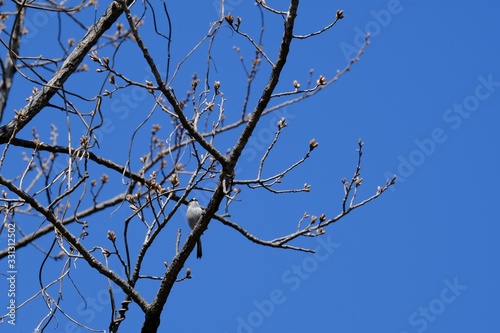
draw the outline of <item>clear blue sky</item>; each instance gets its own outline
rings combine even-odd
[[[319,249],[317,255],[260,247],[213,220],[203,237],[204,258],[187,260],[194,278],[176,285],[166,306],[160,331],[181,332],[259,333],[274,332],[408,332],[497,332],[500,325],[500,268],[500,216],[498,212],[500,153],[497,136],[500,119],[500,56],[498,15],[500,5],[493,1],[452,1],[428,2],[416,0],[324,1],[301,1],[296,32],[302,34],[318,30],[333,20],[336,9],[344,9],[345,19],[323,35],[303,41],[295,40],[279,88],[290,90],[294,79],[305,85],[311,68],[315,69],[314,80],[320,74],[330,78],[347,63],[365,31],[371,33],[371,44],[352,70],[331,87],[305,102],[288,107],[284,112],[288,125],[270,161],[268,176],[303,156],[312,137],[320,143],[307,163],[283,179],[283,188],[311,184],[311,193],[279,196],[244,189],[241,202],[234,204],[231,218],[266,240],[294,230],[304,212],[331,217],[338,215],[343,192],[340,178],[353,176],[358,138],[365,141],[360,198],[368,197],[394,173],[399,177],[397,185],[381,197],[328,228],[325,237],[302,240],[297,244]],[[169,2],[174,28],[173,61],[182,59],[217,17],[217,1]],[[71,274],[89,304],[85,309],[82,299],[73,296],[63,303],[69,314],[94,329],[106,329],[110,317],[106,287],[81,259]],[[228,104],[227,113],[240,111],[244,74],[231,48],[235,44],[251,55],[249,45],[228,30],[222,30],[213,58]],[[18,289],[24,298],[37,289],[37,262],[23,249],[19,251]],[[225,4],[232,14],[243,18],[242,28],[258,32],[258,13],[251,1],[233,0]],[[18,324],[12,332],[31,332],[45,310],[40,300],[18,311]],[[188,89],[191,73],[203,74],[207,58],[202,51],[181,72],[174,86],[179,95]],[[123,120],[118,113],[108,115],[115,129],[102,139],[105,148],[117,143],[137,125]],[[267,15],[264,46],[274,61],[282,22]],[[264,119],[257,131],[256,153],[264,153],[260,145],[269,143],[268,131],[282,115]],[[133,304],[122,329],[138,331],[143,317]],[[118,229],[121,219],[108,213],[92,231]],[[163,274],[163,248],[157,243],[158,262],[151,258],[146,266],[151,274]],[[25,48],[36,54],[36,47],[43,47],[41,33],[52,26],[48,22]],[[54,322],[46,332],[79,332],[63,319],[57,327]],[[124,163],[128,145],[102,154]],[[252,161],[242,161],[240,177],[255,175]],[[182,227],[184,240],[188,230],[182,215],[168,232],[172,235]],[[146,64],[136,59],[135,78],[147,78]],[[143,119],[146,113],[137,102],[129,119]],[[149,282],[142,288],[150,301],[157,284]],[[159,42],[149,47],[161,58],[165,46]],[[10,108],[20,108],[26,95],[20,94]],[[264,83],[268,67],[264,67],[255,84]],[[34,123],[46,127],[47,118],[40,115]],[[279,1],[267,0],[270,6],[278,6]],[[130,43],[131,57],[138,51]],[[202,205],[209,201],[199,195]],[[65,287],[75,294],[67,281]],[[100,2],[99,12],[107,5]]]

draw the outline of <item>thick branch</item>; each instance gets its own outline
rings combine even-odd
[[[217,211],[219,206],[225,195],[223,188],[223,183],[225,177],[223,173],[219,178],[215,191],[206,209],[204,214],[198,223],[189,235],[184,245],[174,258],[172,262],[165,273],[155,298],[146,312],[146,314],[141,333],[156,333],[160,324],[160,319],[161,313],[179,273],[195,246],[197,241],[201,235],[207,228],[210,221]]]
[[[3,79],[0,85],[0,123],[6,106],[14,75],[16,72],[16,63],[19,52],[23,27],[25,14],[25,8],[18,5],[17,8],[18,12],[15,19],[12,30],[8,53],[7,52],[5,63],[2,67],[2,75]]]
[[[231,165],[231,169],[233,169],[256,126],[262,114],[265,110],[272,96],[274,90],[280,78],[281,72],[285,65],[290,48],[290,45],[293,38],[293,29],[299,2],[298,0],[291,0],[288,15],[285,21],[285,27],[283,36],[277,61],[272,71],[268,82],[254,110],[250,116],[250,119],[244,129],[237,143],[231,153],[228,159],[228,163]]]
[[[4,185],[11,191],[17,195],[46,218],[69,244],[78,251],[81,256],[85,259],[87,263],[101,274],[107,277],[115,283],[141,307],[145,311],[149,307],[147,303],[141,295],[123,279],[105,266],[92,255],[64,225],[51,211],[47,209],[31,196],[0,175],[0,184]]]
[[[181,106],[171,88],[167,87],[153,59],[149,53],[148,49],[142,40],[138,32],[129,10],[126,8],[126,16],[135,39],[143,54],[143,55],[149,66],[161,91],[165,96],[173,108],[175,113],[182,125],[194,139],[218,161],[224,166],[226,163],[226,158],[214,146],[204,139],[204,137],[193,127],[184,114]]]
[[[144,323],[142,329],[142,333],[153,333],[157,332],[160,322],[160,318],[163,308],[180,271],[188,258],[201,234],[206,230],[211,219],[217,211],[221,201],[225,198],[224,185],[228,177],[233,174],[234,168],[243,150],[267,105],[278,82],[282,70],[285,64],[293,34],[293,29],[299,2],[298,0],[291,0],[288,15],[285,21],[285,27],[277,62],[270,75],[270,79],[265,87],[260,99],[231,154],[225,167],[218,180],[216,188],[203,216],[188,237],[182,249],[175,257],[165,273],[156,297],[147,311]]]
[[[106,11],[97,22],[89,28],[85,36],[82,38],[73,51],[63,63],[60,70],[56,72],[52,78],[30,101],[10,122],[0,128],[0,143],[6,143],[11,136],[21,129],[27,124],[47,105],[50,100],[76,70],[87,54],[100,38],[112,25],[120,16],[123,12],[123,8],[119,3],[114,1],[109,6]],[[134,2],[128,0],[127,4]]]

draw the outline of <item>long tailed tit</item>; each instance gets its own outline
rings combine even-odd
[[[199,204],[196,198],[192,198],[189,202],[186,215],[187,221],[192,230],[201,217],[202,214],[204,210],[203,209]],[[197,244],[197,257],[199,260],[202,256],[202,248],[201,241],[202,240],[198,239]]]

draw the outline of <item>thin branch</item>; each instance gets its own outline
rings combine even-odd
[[[245,127],[228,159],[228,162],[233,168],[236,163],[253,132],[259,120],[266,108],[272,96],[274,89],[278,83],[281,72],[284,67],[290,49],[290,45],[293,38],[293,29],[296,16],[297,16],[298,0],[291,0],[287,18],[286,18],[283,38],[281,43],[277,61],[270,74],[269,80],[264,89],[262,94]]]
[[[121,203],[125,200],[125,194],[122,194],[82,211],[60,222],[64,225],[72,223],[85,217],[99,212],[103,210]],[[52,225],[48,225],[48,226],[41,228],[26,236],[17,241],[14,248],[19,249],[30,244],[35,240],[44,235],[48,233],[53,232],[54,228]],[[0,250],[0,260],[8,255],[8,249]]]
[[[360,60],[360,58],[364,53],[366,48],[370,43],[369,39],[369,35],[365,35],[365,40],[355,57],[352,58],[348,63],[342,70],[338,70],[335,76],[331,79],[327,81],[324,77],[320,76],[317,83],[314,87],[307,89],[297,89],[290,91],[273,94],[272,97],[275,98],[294,95],[300,95],[300,96],[290,100],[284,102],[272,108],[280,108],[284,107],[288,105],[294,104],[302,100],[312,96],[339,80],[342,76],[351,70],[353,65]]]
[[[38,94],[36,94],[24,108],[8,123],[0,128],[0,143],[6,143],[15,131],[18,131],[26,125],[47,105],[50,100],[64,84],[69,77],[75,72],[86,55],[97,42],[102,35],[107,31],[123,12],[123,6],[117,2],[113,1],[108,7],[105,12],[97,22],[89,28],[86,35],[82,38],[73,51],[66,59],[60,68]],[[126,6],[134,1],[129,0],[124,0]]]
[[[189,255],[193,250],[197,241],[201,235],[207,228],[210,221],[218,209],[221,202],[226,195],[227,189],[224,184],[228,183],[227,178],[232,179],[235,166],[245,146],[253,132],[260,118],[271,98],[271,96],[278,82],[282,70],[285,64],[293,34],[293,29],[299,1],[297,0],[291,0],[287,17],[285,21],[284,35],[283,36],[278,57],[276,64],[271,73],[268,83],[265,87],[257,105],[251,115],[250,119],[239,138],[228,159],[224,158],[225,163],[221,163],[224,169],[220,175],[212,197],[205,211],[200,220],[187,238],[186,242],[180,252],[176,255],[166,271],[163,279],[155,298],[148,309],[142,328],[142,333],[152,333],[157,331],[160,323],[160,316],[167,299],[180,271],[184,265]],[[201,144],[199,138],[194,138]]]
[[[216,148],[203,138],[197,130],[192,126],[183,113],[181,105],[174,94],[172,89],[168,88],[164,82],[158,70],[156,65],[138,32],[129,10],[125,5],[125,11],[128,22],[138,46],[142,52],[144,57],[148,64],[154,76],[156,81],[162,92],[170,103],[183,126],[196,141],[224,166],[226,163],[226,159]],[[126,0],[120,0],[123,6]]]
[[[53,226],[79,253],[87,262],[87,263],[101,274],[109,278],[116,284],[138,304],[143,310],[147,309],[148,305],[144,298],[124,280],[115,273],[106,267],[94,257],[64,225],[61,221],[57,219],[51,211],[47,209],[31,196],[17,187],[12,183],[0,175],[0,184],[4,185],[11,191],[17,195],[37,211],[41,213]]]
[[[335,20],[331,23],[322,29],[318,31],[304,35],[294,35],[294,38],[301,39],[305,39],[322,34],[323,33],[333,27],[340,19],[344,18],[343,11],[337,11],[337,14]]]

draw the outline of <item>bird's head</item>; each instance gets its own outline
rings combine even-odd
[[[199,206],[198,200],[195,198],[193,198],[189,200],[188,205],[188,206],[192,206],[195,207]]]

